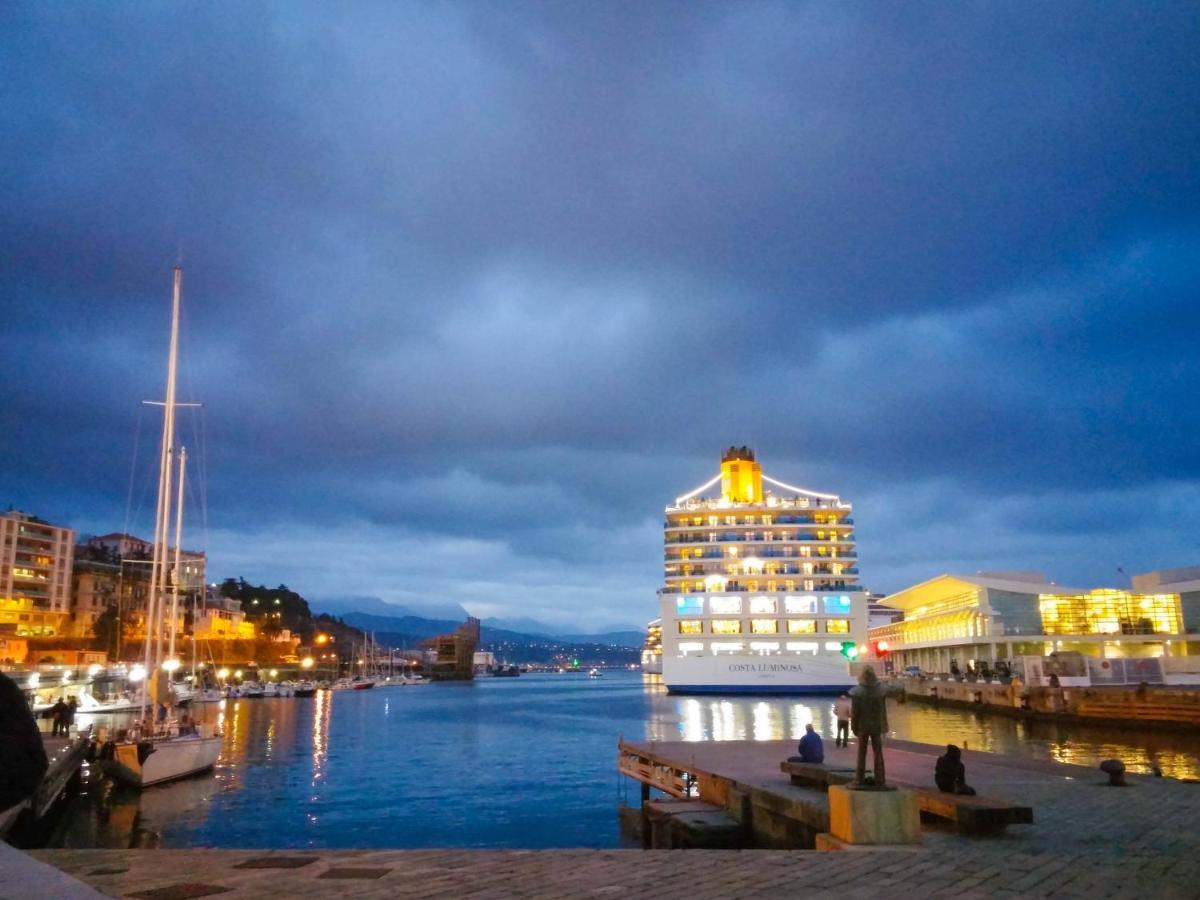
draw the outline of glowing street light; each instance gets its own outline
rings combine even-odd
[[[163,670],[169,673],[172,673],[180,668],[181,664],[180,660],[175,658],[171,658],[163,661],[162,666]]]
[[[313,667],[315,663],[313,658],[310,656],[304,658],[301,662],[301,667],[305,669],[309,669]]]
[[[217,675],[222,681],[228,678],[230,674],[230,670],[227,668],[222,668],[218,671]]]
[[[146,676],[146,670],[144,666],[140,664],[137,664],[129,671],[128,676],[129,681],[134,682],[141,682]]]

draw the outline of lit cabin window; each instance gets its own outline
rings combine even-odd
[[[777,602],[774,597],[760,596],[750,598],[750,614],[773,614],[777,612]]]
[[[827,641],[824,645],[825,651],[841,652],[842,648],[842,642],[838,641]]]
[[[769,642],[759,641],[752,641],[750,644],[751,651],[759,653],[763,655],[767,655],[771,653],[775,653],[779,651],[780,643],[773,641]]]
[[[786,642],[786,650],[799,653],[810,653],[814,654],[819,650],[819,646],[818,642],[802,641],[797,642],[793,641]]]
[[[703,652],[704,646],[703,642],[681,642],[678,646],[681,654],[686,655],[690,653],[699,654]]]
[[[829,619],[826,624],[826,629],[827,633],[840,633],[842,634],[849,633],[849,620],[843,619]]]
[[[713,596],[709,600],[710,613],[714,615],[739,615],[741,612],[742,602],[740,597]]]
[[[826,614],[833,615],[848,615],[851,611],[851,606],[850,597],[843,595],[824,597],[824,607]]]
[[[744,649],[744,645],[741,641],[729,642],[713,641],[710,646],[713,654],[728,653],[741,653]]]
[[[787,596],[785,599],[785,612],[789,614],[814,614],[818,612],[817,603],[817,598],[814,596]]]
[[[817,632],[816,621],[809,619],[794,619],[787,621],[787,632],[790,634],[813,634]]]
[[[778,633],[778,621],[774,619],[753,619],[751,622],[751,632],[755,634],[774,634]]]
[[[686,619],[678,621],[678,629],[680,634],[691,635],[703,634],[703,624],[701,620]]]
[[[740,634],[742,631],[742,624],[740,620],[732,619],[720,619],[711,621],[711,630],[713,634]]]
[[[703,613],[703,603],[702,598],[695,596],[678,597],[676,601],[677,607],[677,613],[683,615],[699,615]]]

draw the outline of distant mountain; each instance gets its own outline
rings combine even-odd
[[[585,634],[563,635],[557,636],[560,641],[584,644],[608,644],[616,646],[639,648],[643,646],[646,637],[644,632],[633,630],[622,630],[595,634]]]
[[[348,614],[358,613],[388,617],[415,617],[434,619],[454,620],[461,623],[468,615],[467,611],[460,605],[450,602],[435,604],[403,604],[390,603],[377,596],[353,595],[310,598],[310,607],[316,612],[322,612],[343,618]]]
[[[346,612],[339,617],[347,624],[367,632],[374,632],[379,642],[397,646],[414,644],[425,638],[451,632],[465,621],[466,615],[456,619],[433,619],[414,615],[384,616],[360,612]],[[557,635],[516,631],[483,624],[481,628],[481,643],[486,644],[505,642],[521,644],[606,645],[630,648],[641,648],[645,636],[639,631],[621,631],[593,634]]]

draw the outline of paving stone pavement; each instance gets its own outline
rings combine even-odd
[[[915,897],[1195,897],[1200,895],[1200,866],[1195,857],[1169,859],[1151,854],[1099,857],[1052,853],[1009,852],[988,846],[960,847],[954,840],[933,843],[925,853],[883,850],[854,852],[679,850],[673,851],[591,850],[487,851],[453,850],[277,852],[218,850],[43,850],[33,854],[110,896],[181,900],[186,897],[257,898],[313,897],[378,898],[454,897],[469,898],[686,898],[690,900],[804,896],[849,898],[911,895]],[[286,868],[238,868],[240,862],[277,856],[313,856],[311,864]],[[321,877],[340,869],[347,877]]]

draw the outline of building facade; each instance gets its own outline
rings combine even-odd
[[[62,634],[70,612],[70,594],[75,534],[72,529],[52,525],[38,518],[16,511],[0,513],[0,633],[19,636],[54,636]]]
[[[1049,582],[1039,573],[945,574],[888,596],[886,603],[904,612],[903,620],[871,629],[871,642],[884,642],[897,670],[914,665],[927,672],[946,673],[955,663],[961,671],[983,662],[1064,654],[1101,659],[1168,657],[1200,654],[1200,635],[1194,630],[1200,623],[1200,578],[1192,582],[1188,608],[1194,615],[1190,632],[1180,589],[1187,585],[1139,581],[1141,589],[1071,588]]]

